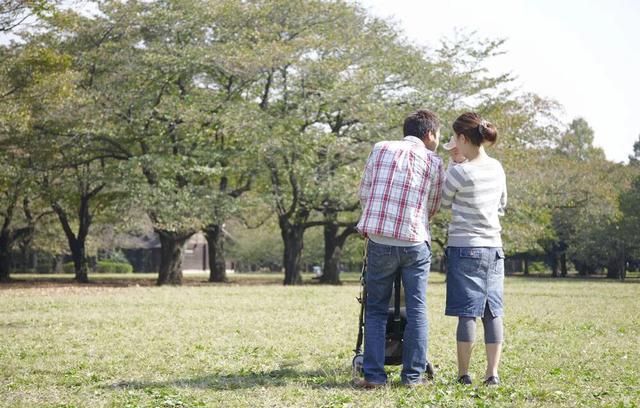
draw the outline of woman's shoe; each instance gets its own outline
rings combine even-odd
[[[484,380],[483,384],[487,386],[495,386],[500,384],[500,380],[498,376],[492,376]]]
[[[466,385],[470,385],[472,384],[472,380],[470,376],[466,374],[465,375],[459,376],[457,380],[458,383],[461,384]]]

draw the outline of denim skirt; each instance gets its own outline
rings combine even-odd
[[[501,247],[447,247],[446,307],[445,314],[450,316],[469,317],[483,317],[485,312],[485,305],[489,306],[491,314],[495,317],[504,316],[503,303],[504,271],[504,253]]]

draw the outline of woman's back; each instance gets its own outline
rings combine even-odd
[[[502,247],[500,232],[501,230],[500,222],[498,217],[504,213],[507,198],[505,174],[500,162],[485,155],[479,159],[451,166],[447,172],[443,193],[442,207],[452,207],[452,218],[449,228],[448,246],[461,247]]]

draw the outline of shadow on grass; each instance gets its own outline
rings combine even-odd
[[[195,388],[215,390],[232,390],[259,387],[280,387],[292,384],[307,386],[314,388],[351,388],[351,383],[328,376],[326,372],[320,370],[312,371],[300,371],[290,368],[285,368],[264,372],[241,372],[236,374],[222,375],[209,374],[190,378],[182,378],[165,381],[122,381],[112,384],[107,388],[138,389],[171,388]]]

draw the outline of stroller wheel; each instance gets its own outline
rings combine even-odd
[[[352,362],[352,376],[354,379],[357,378],[361,378],[363,375],[363,355],[361,354],[356,354],[353,359]]]

